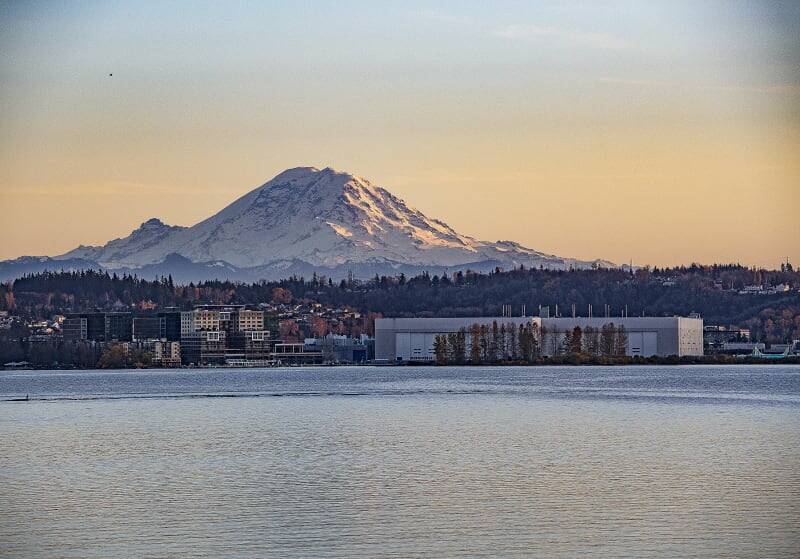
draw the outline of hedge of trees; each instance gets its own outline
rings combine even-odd
[[[493,321],[492,325],[476,324],[452,333],[437,335],[433,341],[436,364],[491,364],[509,362],[537,363],[543,360],[544,356],[594,359],[601,358],[620,358],[626,356],[628,333],[623,325],[616,326],[612,321],[598,329],[590,327],[582,329],[578,326],[571,330],[559,331],[541,327],[534,323],[516,326],[511,323],[500,323]]]

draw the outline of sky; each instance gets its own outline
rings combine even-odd
[[[81,244],[101,244],[126,235],[151,216],[179,225],[195,224],[285,169],[300,166],[331,167],[368,178],[462,233],[486,240],[514,240],[534,249],[564,256],[657,266],[720,262],[776,267],[787,258],[800,264],[800,2],[674,1],[657,2],[207,2],[8,2],[0,4],[0,258],[61,254]]]

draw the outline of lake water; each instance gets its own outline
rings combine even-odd
[[[799,557],[800,549],[800,366],[691,367],[586,367],[441,368],[383,367],[87,372],[0,371],[0,554],[4,557],[577,557]]]

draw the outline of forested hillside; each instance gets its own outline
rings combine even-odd
[[[601,315],[608,304],[611,316],[619,316],[626,308],[629,315],[667,316],[700,313],[708,324],[734,325],[751,329],[754,338],[777,342],[800,338],[800,274],[787,265],[781,270],[752,269],[736,265],[693,266],[663,269],[639,269],[633,273],[621,270],[588,270],[560,271],[519,269],[488,274],[460,273],[440,276],[424,274],[412,278],[383,276],[364,282],[354,280],[335,283],[324,277],[301,278],[295,277],[280,281],[248,284],[215,281],[176,286],[171,279],[146,280],[132,276],[118,276],[104,272],[68,272],[31,275],[0,287],[0,309],[31,317],[47,317],[56,313],[100,309],[150,309],[174,306],[187,309],[198,303],[235,303],[248,304],[314,301],[333,307],[345,307],[363,312],[381,313],[385,316],[484,316],[501,314],[503,305],[511,305],[513,315],[520,315],[524,304],[529,315],[536,314],[540,305],[549,307],[552,315],[557,304],[560,315],[570,315],[574,304],[578,315],[585,315],[591,303],[595,315]],[[740,293],[748,286],[761,286],[763,293]]]

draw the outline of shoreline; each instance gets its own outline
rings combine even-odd
[[[706,357],[661,358],[585,359],[562,358],[556,359],[550,358],[537,360],[536,362],[512,361],[503,361],[492,363],[434,363],[429,361],[386,363],[346,363],[281,365],[269,367],[226,366],[222,365],[166,367],[123,367],[115,368],[41,367],[0,368],[0,372],[21,371],[157,371],[165,371],[174,370],[179,371],[216,369],[221,370],[251,370],[329,368],[350,368],[421,367],[541,367],[564,366],[593,367],[636,366],[676,366],[699,365],[722,365],[726,366],[743,365],[800,365],[800,356],[795,356],[780,358],[741,358],[729,357],[721,358],[705,356]]]

